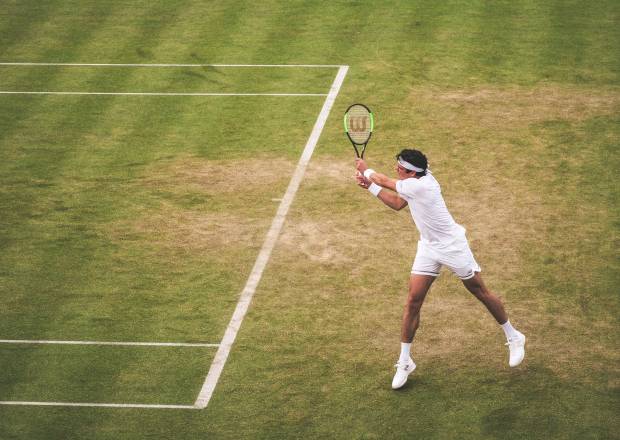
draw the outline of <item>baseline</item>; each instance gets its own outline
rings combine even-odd
[[[169,347],[219,347],[220,344],[208,343],[186,343],[164,342],[128,342],[106,341],[73,341],[51,340],[22,340],[0,339],[0,344],[44,344],[67,345],[91,345],[114,346],[146,346]]]
[[[52,63],[40,62],[42,63],[32,62],[0,62],[0,66],[56,66],[79,67],[167,67],[191,67],[244,68],[297,68],[334,68],[347,67],[349,66],[333,65],[311,64],[164,64],[160,63],[156,64],[142,63]]]
[[[0,91],[0,94],[5,95],[100,95],[123,96],[253,96],[296,97],[309,96],[313,97],[322,96],[328,96],[324,94],[274,93],[191,93],[157,92],[77,92],[55,91]]]
[[[0,66],[35,66],[88,67],[131,67],[154,68],[202,67],[229,68],[333,68],[349,67],[348,66],[311,64],[175,64],[105,63],[63,63],[43,62],[39,63],[35,62],[0,62]],[[266,96],[283,97],[288,96],[299,97],[308,96],[312,97],[325,96],[328,94],[310,93],[201,93],[133,92],[79,92],[57,91],[0,91],[1,95],[90,95],[133,96]]]
[[[175,409],[201,409],[193,405],[182,405],[138,404],[92,403],[55,402],[20,401],[0,401],[0,405],[27,406],[50,406],[73,407],[96,407],[119,408],[130,408]]]

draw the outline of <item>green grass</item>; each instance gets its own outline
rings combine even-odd
[[[0,406],[0,439],[285,438],[618,439],[618,361],[619,208],[620,82],[620,7],[613,1],[483,2],[360,2],[90,1],[6,2],[0,10],[0,62],[347,64],[350,69],[208,408],[200,411]],[[0,94],[0,339],[100,340],[219,342],[322,104],[324,98],[29,96]],[[512,321],[528,335],[528,354],[523,366],[510,371],[500,329],[448,272],[437,280],[424,306],[414,354],[419,369],[402,392],[388,389],[398,348],[400,314],[417,237],[408,212],[390,213],[352,183],[352,149],[342,134],[341,113],[355,101],[367,102],[377,115],[376,131],[366,154],[375,169],[391,171],[394,152],[408,144],[426,151],[452,214],[465,228],[488,285],[503,296]],[[0,345],[0,400],[48,400],[189,404],[196,397],[214,354],[213,349]],[[104,68],[0,66],[0,90],[327,93],[337,69]]]
[[[9,400],[82,402],[88,397],[89,401],[113,403],[133,402],[159,404],[170,402],[189,405],[195,401],[194,391],[202,385],[204,367],[211,362],[216,349],[208,347],[155,347],[68,346],[52,345],[40,347],[19,345],[1,347],[3,379],[7,381],[3,386],[8,392],[5,398]],[[176,368],[182,363],[183,369]]]

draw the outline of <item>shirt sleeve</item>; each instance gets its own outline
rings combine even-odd
[[[410,178],[403,180],[398,180],[395,187],[397,193],[403,198],[408,199],[415,198],[416,194],[420,188],[420,184],[419,179]]]

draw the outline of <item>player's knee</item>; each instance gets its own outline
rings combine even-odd
[[[501,302],[501,298],[497,295],[487,289],[483,287],[483,288],[478,289],[474,294],[477,299],[484,303],[491,302]]]
[[[486,288],[480,283],[473,279],[463,281],[464,284],[467,289],[471,293],[475,296],[480,299],[481,298],[488,294],[488,292]]]
[[[406,307],[409,311],[409,312],[418,313],[422,305],[423,300],[423,296],[420,296],[410,295],[407,300]]]

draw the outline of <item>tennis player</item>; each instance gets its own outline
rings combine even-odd
[[[413,149],[405,149],[396,156],[396,171],[399,179],[393,179],[369,168],[364,160],[356,159],[357,183],[394,210],[400,210],[408,205],[415,224],[419,232],[420,238],[409,281],[409,290],[402,321],[401,342],[401,351],[392,383],[392,388],[397,389],[402,387],[416,367],[410,353],[413,339],[420,322],[420,310],[428,290],[444,265],[460,278],[465,286],[476,298],[482,302],[504,331],[509,349],[509,366],[514,367],[521,363],[525,355],[525,336],[511,325],[501,300],[485,286],[480,273],[481,269],[474,258],[467,241],[464,228],[455,222],[448,210],[442,196],[440,186],[428,167],[427,157],[421,152]]]

